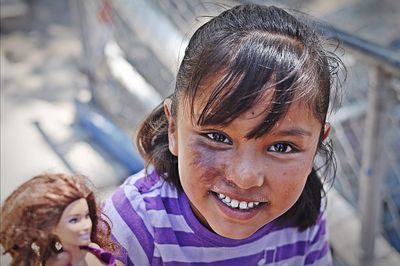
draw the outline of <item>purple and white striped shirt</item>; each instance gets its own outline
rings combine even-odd
[[[120,259],[127,265],[254,265],[331,265],[331,257],[327,240],[326,223],[322,214],[316,225],[300,232],[295,228],[279,226],[272,222],[264,226],[251,236],[245,239],[238,240],[225,238],[205,228],[197,219],[191,209],[185,193],[179,192],[171,185],[163,180],[154,172],[146,176],[143,171],[128,178],[114,193],[111,198],[106,204],[105,211],[112,223],[112,236],[121,245],[124,255]]]

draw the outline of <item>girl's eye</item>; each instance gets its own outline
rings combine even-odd
[[[228,144],[232,144],[232,142],[224,135],[220,133],[214,132],[206,134],[207,137],[212,140],[216,142],[219,142]]]
[[[268,150],[272,152],[283,153],[289,153],[297,151],[289,144],[285,143],[277,143],[273,145],[268,149]]]

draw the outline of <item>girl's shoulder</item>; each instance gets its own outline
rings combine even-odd
[[[166,196],[170,196],[174,197],[177,196],[177,189],[158,175],[157,172],[151,169],[146,171],[145,168],[139,172],[127,178],[125,182],[118,189],[124,191],[125,195],[133,197],[152,197],[159,196],[163,197]]]
[[[169,213],[175,213],[179,212],[178,195],[177,189],[162,179],[154,172],[149,172],[147,175],[143,170],[127,179],[113,194],[106,202],[104,212],[111,222],[112,238],[120,245],[123,254],[117,258],[126,264],[128,260],[128,256],[138,262],[138,265],[144,265],[148,264],[148,258],[154,249],[155,238],[159,235],[155,233],[156,228],[164,228],[169,225]]]
[[[130,176],[114,191],[106,202],[106,204],[113,203],[118,205],[126,200],[138,202],[139,201],[143,201],[143,198],[150,196],[150,197],[161,193],[161,191],[166,184],[166,182],[162,179],[159,176],[155,171],[150,171],[146,172],[144,169]]]
[[[130,187],[134,188],[142,193],[150,192],[150,191],[155,189],[161,185],[162,184],[162,180],[157,173],[153,170],[146,170],[144,169],[130,176],[125,180],[121,186],[122,187]]]
[[[112,195],[106,202],[104,210],[106,214],[115,225],[120,222],[124,222],[129,225],[141,221],[139,224],[149,226],[152,222],[154,220],[152,215],[156,211],[162,211],[169,207],[173,201],[173,203],[177,202],[179,191],[173,186],[159,177],[159,175],[154,171],[148,173],[143,170],[129,177]],[[177,204],[172,204],[174,206]]]
[[[162,189],[164,185],[164,181],[154,172],[147,172],[143,170],[129,177],[117,188],[106,202],[104,211],[112,220],[115,215],[119,216],[130,211],[138,213],[142,213],[142,218],[146,211],[146,204],[147,198],[159,197],[162,193]]]

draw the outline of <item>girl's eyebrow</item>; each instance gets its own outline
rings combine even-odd
[[[299,127],[295,127],[297,128],[292,128],[276,131],[271,132],[272,135],[281,136],[289,136],[306,137],[311,137],[312,135],[312,133],[311,132]]]

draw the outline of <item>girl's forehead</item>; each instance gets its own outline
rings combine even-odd
[[[259,92],[258,99],[251,106],[239,115],[236,119],[244,120],[259,119],[264,119],[271,111],[271,105],[274,100],[274,89],[276,88],[271,87],[260,93]],[[192,115],[191,120],[195,123],[197,122],[205,107],[210,101],[214,102],[219,100],[210,96],[214,88],[212,87],[204,87],[198,95],[192,99],[192,104],[187,100],[183,111],[186,117]],[[276,126],[280,125],[283,120],[295,122],[295,117],[298,117],[299,113],[309,119],[313,119],[317,120],[308,100],[300,97],[298,98],[295,97],[291,102],[284,103],[288,108],[284,115],[277,121]],[[226,110],[233,108],[235,108],[230,106],[224,106]]]
[[[231,80],[225,84],[227,78],[226,72],[230,70],[223,70],[216,73],[204,79],[195,91],[194,97],[188,101],[192,101],[194,107],[203,107],[207,104],[211,102],[221,102],[225,99],[231,97],[235,92],[236,94],[242,89],[238,89],[237,86],[244,77],[241,75]],[[253,87],[254,89],[249,90],[245,93],[239,93],[241,98],[257,98],[256,103],[266,107],[270,105],[273,95],[275,87],[272,85],[273,81],[271,80],[264,85],[262,90],[255,85]],[[256,108],[255,104],[254,106],[249,108]],[[213,96],[217,94],[217,98]],[[224,84],[222,87],[221,84]]]
[[[277,126],[284,121],[288,123],[295,123],[298,119],[299,115],[309,120],[317,120],[312,111],[310,107],[301,100],[297,100],[288,104],[288,108],[284,115],[277,121],[275,126]],[[238,119],[245,120],[259,119],[263,120],[271,111],[268,107],[271,103],[271,96],[263,98],[262,99],[239,116]]]
[[[268,90],[262,93],[261,93],[258,100],[243,113],[239,116],[242,119],[253,119],[261,117],[264,117],[270,108],[272,102],[273,96],[273,90]]]

